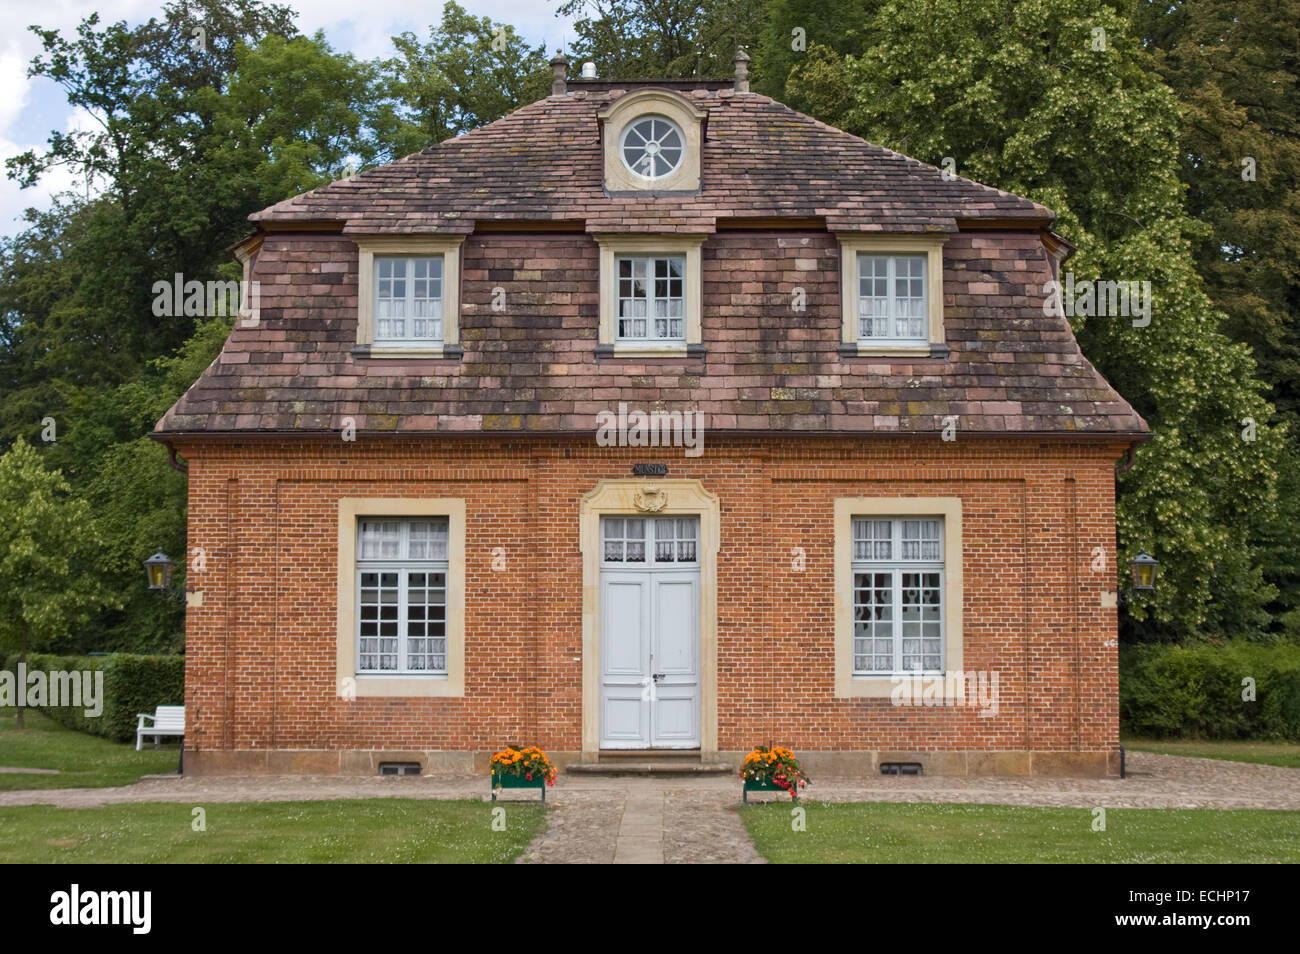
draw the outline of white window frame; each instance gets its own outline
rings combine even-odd
[[[444,292],[446,267],[445,256],[440,253],[415,255],[373,255],[374,321],[373,343],[376,347],[395,348],[442,348],[446,306]],[[402,301],[404,315],[385,318],[380,316],[380,303],[385,300]],[[418,337],[414,333],[417,321],[437,322],[438,335]],[[415,316],[416,305],[419,300],[436,303],[437,316]],[[437,283],[437,296],[415,296],[416,285],[420,281]],[[384,321],[402,321],[403,335],[381,335],[381,328]],[[404,282],[404,295],[400,298],[382,295],[385,283]],[[422,278],[416,277],[417,265],[422,262],[437,265],[438,275],[436,279],[428,274]],[[384,264],[402,263],[402,277],[394,275],[387,277],[382,276]]]
[[[346,497],[338,499],[337,559],[336,692],[340,697],[464,697],[465,693],[465,591],[466,503],[462,498]],[[358,536],[361,518],[418,519],[447,516],[448,534],[445,629],[447,641],[447,672],[444,678],[432,678],[424,674],[358,672]]]
[[[604,188],[608,194],[616,196],[640,193],[677,193],[698,194],[701,188],[701,172],[704,122],[708,114],[696,106],[689,98],[674,91],[661,88],[642,88],[616,98],[609,106],[597,113],[602,147]],[[655,178],[648,178],[631,170],[622,157],[622,148],[628,128],[651,116],[668,119],[676,125],[682,136],[684,149],[680,162],[668,174]]]
[[[619,158],[629,173],[649,183],[657,182],[672,177],[687,159],[687,139],[684,131],[678,123],[666,116],[658,113],[647,113],[635,117],[625,124],[619,137],[618,148]],[[628,138],[634,131],[639,136],[644,135],[636,128],[646,122],[656,122],[663,123],[669,127],[669,131],[675,133],[679,144],[677,148],[678,155],[675,163],[664,173],[648,175],[627,161],[626,152],[628,145]]]
[[[701,249],[707,235],[635,234],[595,234],[600,250],[600,304],[598,345],[617,357],[669,357],[686,355],[702,341],[701,312]],[[628,257],[685,257],[684,286],[685,339],[618,338],[618,259]]]
[[[599,533],[601,566],[610,569],[679,568],[699,567],[701,550],[700,519],[693,516],[633,513],[601,515]],[[660,538],[658,520],[673,521],[672,538],[674,558],[660,560],[658,553],[658,544],[670,542]],[[645,559],[639,561],[626,559],[628,544],[638,542],[643,545]],[[643,521],[643,536],[628,535],[628,528],[625,522],[630,520]],[[610,558],[607,543],[619,542],[624,559]],[[683,542],[692,544],[693,559],[681,559]],[[681,522],[687,522],[693,532],[690,536],[680,535]],[[611,533],[612,521],[619,521],[623,532],[617,535]]]
[[[927,255],[873,254],[859,253],[856,257],[858,292],[857,304],[858,318],[858,345],[906,346],[911,345],[928,345],[929,339],[928,328]],[[863,281],[882,281],[886,284],[886,293],[883,299],[885,310],[884,316],[863,316],[864,296],[862,292]],[[921,315],[915,319],[899,315],[900,297],[897,293],[899,280],[911,284],[920,282]],[[869,325],[878,318],[883,318],[886,333],[881,335],[864,334],[864,325]],[[902,335],[898,333],[899,321],[913,321],[920,323],[917,334]],[[869,277],[863,275],[864,267],[882,264],[886,267],[883,279],[874,274]],[[913,264],[920,263],[922,274],[898,276],[899,266],[906,262],[909,272]],[[906,300],[916,300],[910,294]]]
[[[939,497],[865,496],[836,498],[833,502],[834,654],[835,698],[889,698],[897,684],[897,674],[854,672],[854,587],[853,522],[855,518],[881,519],[942,518],[942,603],[943,661],[945,672],[961,672],[964,664],[963,633],[963,533],[962,502],[960,497]],[[944,678],[944,692],[955,691],[958,684]],[[909,671],[906,675],[917,676],[917,671]]]
[[[932,675],[944,673],[944,592],[943,517],[916,515],[893,517],[873,514],[854,516],[851,522],[854,626],[853,673],[855,677],[879,677]],[[874,576],[888,575],[890,598],[890,647],[891,664],[888,669],[863,668],[858,665],[859,656],[875,656],[874,651],[858,652],[858,638],[874,639],[878,636],[859,637],[857,632],[858,576],[864,574]],[[916,588],[904,585],[905,574],[936,574],[939,599],[937,610],[938,642],[937,665],[927,668],[907,668],[904,663],[906,639],[934,639],[920,633],[909,637],[905,631],[903,594],[908,589],[924,590],[929,588],[919,579]],[[915,558],[908,558],[905,549],[907,524],[921,524],[922,537],[917,540],[922,546],[929,541],[923,539],[926,523],[937,523],[938,534],[934,541],[938,554],[937,558],[926,558],[923,552]],[[874,548],[887,543],[887,556],[872,555],[864,557],[858,550],[858,528],[865,524],[877,530],[883,523],[888,529],[888,540],[873,537],[870,541]],[[923,641],[918,656],[926,657]],[[875,589],[874,579],[868,588]]]
[[[943,314],[943,245],[948,235],[902,236],[854,235],[840,234],[839,239],[841,250],[841,294],[842,316],[841,353],[849,355],[885,356],[923,356],[938,352],[946,354]],[[922,336],[902,338],[896,336],[864,337],[860,336],[860,281],[859,259],[864,256],[891,258],[889,277],[890,323],[894,318],[894,258],[925,257],[924,276],[925,319]]]
[[[357,345],[370,357],[458,357],[461,352],[459,341],[460,293],[460,251],[465,235],[420,236],[354,236],[358,249],[357,294],[358,310]],[[442,258],[442,339],[375,340],[375,329],[377,258]]]
[[[420,518],[403,517],[359,516],[356,538],[356,633],[357,675],[362,676],[409,676],[419,678],[447,678],[448,610],[449,555],[438,558],[411,558],[410,547],[412,523],[447,523],[448,550],[450,541],[449,518],[436,516]],[[362,579],[369,573],[379,574],[381,579],[375,589],[382,589],[382,574],[391,573],[397,575],[397,665],[396,669],[363,668],[362,661],[364,657],[362,628],[365,606],[362,596],[366,588]],[[441,574],[443,595],[442,667],[437,669],[419,669],[410,666],[409,604],[410,578],[412,573]],[[394,523],[398,530],[398,554],[391,556],[367,557],[362,551],[365,523]],[[383,657],[382,642],[373,655]]]
[[[617,283],[616,343],[656,344],[661,343],[686,344],[686,328],[687,321],[686,310],[687,259],[683,254],[651,254],[618,254],[615,258],[615,279]],[[645,296],[623,295],[625,282],[636,282],[635,267],[639,262],[645,269]],[[680,282],[682,295],[661,297],[656,294],[659,281]],[[680,314],[660,316],[655,313],[657,303],[680,301]],[[681,275],[675,279],[671,276],[661,279],[658,274],[659,263],[680,264]],[[645,321],[646,335],[623,335],[623,325],[631,321]],[[655,332],[660,321],[667,322],[670,329],[673,321],[681,324],[681,335],[659,335]],[[644,302],[646,315],[623,315],[624,302]],[[633,277],[623,278],[624,262],[633,267]]]

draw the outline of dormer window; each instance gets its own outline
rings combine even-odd
[[[443,333],[443,256],[375,256],[374,343],[395,346],[441,345]]]
[[[701,251],[705,234],[595,234],[600,249],[600,317],[597,356],[662,357],[702,356],[701,315]]]
[[[626,195],[649,191],[667,193],[699,193],[701,186],[701,157],[704,125],[707,114],[677,92],[660,88],[643,88],[616,98],[599,116],[604,156],[604,186],[609,195]]]
[[[675,123],[663,116],[650,115],[628,123],[621,134],[620,153],[626,166],[633,174],[649,180],[661,179],[680,167],[684,154],[685,142],[683,133]]]
[[[928,344],[928,323],[926,281],[926,257],[922,255],[895,256],[858,254],[857,258],[858,274],[858,343],[870,344],[889,342],[904,344]]]
[[[840,353],[844,355],[946,356],[947,352],[943,320],[942,251],[947,235],[921,236],[840,235],[843,321]]]
[[[460,251],[464,235],[413,235],[409,236],[358,236],[357,311],[357,354],[366,357],[459,357],[459,297]]]
[[[686,342],[685,290],[686,256],[617,256],[618,298],[617,341]]]

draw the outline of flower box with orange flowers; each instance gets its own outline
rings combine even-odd
[[[766,747],[757,745],[746,757],[740,772],[743,783],[743,800],[748,803],[748,793],[752,791],[783,791],[789,793],[793,801],[798,801],[800,790],[807,786],[811,780],[802,769],[792,750],[781,746]]]
[[[545,788],[549,785],[554,785],[557,772],[541,749],[535,746],[523,747],[509,746],[504,750],[495,753],[490,760],[492,801],[496,801],[498,790],[535,788],[541,790],[543,803],[545,800]]]

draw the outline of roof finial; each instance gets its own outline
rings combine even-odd
[[[550,62],[553,70],[553,77],[551,95],[556,96],[565,95],[567,90],[566,79],[568,60],[558,49],[556,55]]]
[[[751,58],[746,52],[743,47],[739,47],[733,58],[733,62],[735,69],[733,90],[737,93],[746,93],[750,92],[748,64]]]

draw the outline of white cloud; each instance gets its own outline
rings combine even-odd
[[[0,52],[0,135],[6,134],[28,102],[30,86],[26,76],[27,61],[16,52]]]

